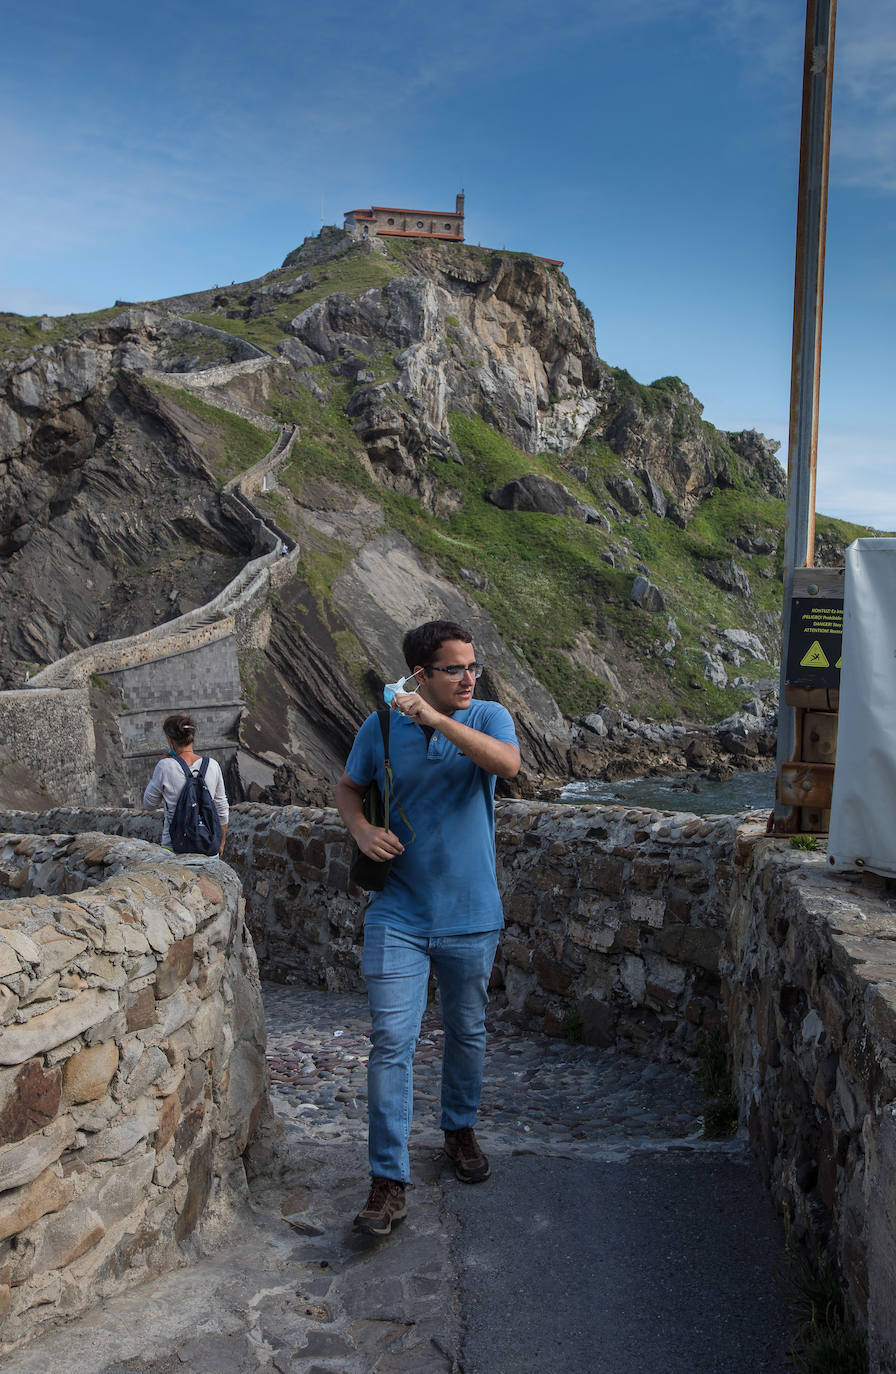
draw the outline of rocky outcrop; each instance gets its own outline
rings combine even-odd
[[[95,346],[65,343],[39,350],[2,376],[8,413],[17,415],[19,442],[0,465],[0,683],[20,686],[30,665],[46,663],[93,642],[159,623],[211,597],[252,551],[247,526],[221,508],[216,480],[190,438],[187,420],[135,373],[115,369],[113,354],[134,326],[148,339],[154,327],[138,311],[136,324],[129,316],[106,326]],[[189,566],[189,602],[182,572]]]
[[[701,567],[704,575],[724,590],[737,596],[747,599],[752,595],[749,579],[744,569],[733,559],[723,561],[715,559],[705,560]]]
[[[345,407],[376,475],[388,485],[417,497],[426,508],[434,512],[446,508],[444,498],[440,499],[437,486],[429,469],[430,460],[460,461],[453,442],[423,418],[423,405],[418,397],[405,398],[389,384],[358,387]]]
[[[665,612],[665,601],[660,589],[642,575],[635,578],[631,591],[631,601],[643,609],[654,613]]]
[[[447,415],[450,408],[480,414],[526,452],[564,452],[580,439],[600,407],[594,392],[602,393],[608,375],[596,354],[591,316],[578,302],[565,280],[537,259],[505,256],[454,245],[449,252],[415,245],[410,262],[422,275],[395,280],[354,300],[342,292],[326,297],[292,320],[289,330],[320,361],[332,362],[349,354],[374,358],[391,351],[401,374],[392,389],[401,397],[417,397],[423,404],[421,419],[430,431],[448,440]],[[408,413],[394,402],[394,414]],[[402,446],[414,448],[412,439]]]
[[[609,529],[607,521],[595,508],[578,500],[565,486],[550,479],[536,474],[524,474],[501,487],[487,494],[487,499],[500,509],[511,511],[526,511],[557,515],[572,514],[586,523],[597,524]]]
[[[772,495],[784,499],[786,495],[787,478],[785,472],[776,456],[781,446],[778,441],[772,440],[754,430],[744,430],[737,432],[727,432],[725,436],[736,453],[740,455],[747,465],[750,472],[756,475],[764,488]]]
[[[710,430],[702,421],[703,406],[679,378],[664,378],[648,387],[636,385],[627,373],[614,374],[611,396],[590,431],[606,442],[645,483],[647,498],[656,514],[665,514],[670,494],[676,510],[688,515],[717,487],[730,487],[734,480],[733,464],[742,459],[747,477],[776,496],[783,494],[784,474],[773,455],[780,446],[753,431],[724,435]],[[636,514],[633,500],[630,505],[617,496],[625,508]]]
[[[640,719],[609,705],[599,711],[578,719],[571,730],[570,771],[573,777],[614,781],[634,777],[651,777],[691,771],[712,779],[729,778],[736,769],[769,770],[774,764],[777,725],[776,684],[768,684],[763,693],[752,696],[743,709],[709,728]],[[706,661],[716,663],[727,680],[724,664],[706,653]],[[543,789],[539,795],[557,795],[550,789]],[[745,680],[737,680],[746,688]]]

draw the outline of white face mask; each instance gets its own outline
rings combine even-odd
[[[384,685],[383,694],[385,703],[391,706],[394,697],[397,692],[416,692],[420,684],[412,674],[411,676],[402,678],[393,683]],[[406,686],[407,683],[413,683],[410,687]]]

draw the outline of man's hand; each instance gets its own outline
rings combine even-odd
[[[379,861],[392,859],[404,852],[404,845],[394,833],[369,823],[363,813],[363,796],[366,788],[359,786],[345,771],[335,787],[335,802],[341,818],[361,851],[370,858]]]
[[[362,823],[352,832],[359,849],[370,858],[379,861],[391,860],[404,852],[404,846],[394,833],[383,828],[371,825],[362,817]]]
[[[441,713],[431,706],[417,693],[396,692],[392,703],[393,707],[420,725],[439,729],[439,723],[446,718]]]

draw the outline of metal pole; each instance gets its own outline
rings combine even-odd
[[[797,756],[796,711],[785,702],[787,651],[789,642],[794,568],[814,566],[815,494],[825,244],[836,9],[836,0],[807,0],[798,199],[788,463],[788,476],[782,620],[782,649],[779,688],[777,772],[779,785],[782,765]],[[775,828],[783,829],[792,809],[776,801],[774,814]]]

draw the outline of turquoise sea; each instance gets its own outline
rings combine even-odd
[[[559,800],[570,804],[597,803],[620,803],[660,810],[688,812],[699,814],[736,814],[752,810],[770,811],[774,803],[775,771],[739,771],[725,781],[712,781],[690,772],[664,777],[634,778],[614,782],[578,781],[567,784],[561,791]]]

